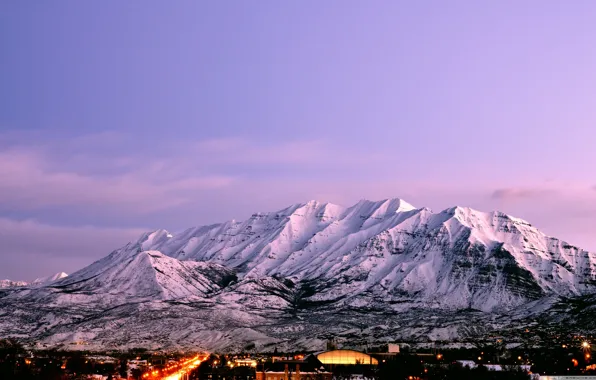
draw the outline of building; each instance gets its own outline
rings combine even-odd
[[[350,350],[345,350],[342,349],[338,350],[334,350],[321,353],[317,355],[317,359],[324,365],[371,365],[375,366],[378,365],[378,360],[370,355],[358,351]]]
[[[257,365],[257,361],[253,359],[234,359],[234,365],[237,366],[256,367]]]
[[[389,343],[388,346],[388,353],[400,353],[400,348],[399,344]]]
[[[300,361],[288,361],[286,362],[277,362],[267,363],[258,366],[256,373],[256,380],[332,380],[332,373],[325,371],[324,367],[317,368],[312,362]]]

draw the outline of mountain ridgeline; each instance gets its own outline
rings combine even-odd
[[[290,347],[318,347],[328,334],[340,334],[361,325],[383,326],[385,336],[400,338],[454,339],[487,331],[499,327],[485,319],[495,315],[508,316],[526,309],[525,317],[545,312],[553,302],[596,294],[596,255],[544,234],[525,221],[497,212],[485,213],[467,208],[455,207],[436,213],[426,208],[417,209],[399,198],[375,202],[363,200],[348,208],[314,201],[294,205],[276,212],[254,214],[246,221],[234,221],[188,229],[176,235],[162,229],[148,233],[80,271],[42,286],[6,289],[0,293],[0,335],[20,335],[55,345],[76,341],[113,346],[140,345],[156,347],[198,345],[207,349],[230,349],[247,342],[263,347],[284,342]],[[471,313],[469,318],[460,319],[451,317],[460,312]],[[10,303],[24,306],[8,310]],[[140,322],[146,327],[142,331],[135,328]],[[35,306],[36,310],[25,311],[26,305]]]
[[[65,272],[61,272],[47,277],[38,278],[31,282],[19,281],[14,281],[6,279],[4,280],[0,280],[0,288],[6,288],[26,286],[42,286],[59,280],[68,276]]]

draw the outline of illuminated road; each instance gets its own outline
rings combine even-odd
[[[182,363],[182,368],[174,373],[162,378],[162,380],[182,380],[184,375],[189,374],[192,370],[196,368],[201,364],[202,360],[196,357]]]
[[[204,359],[199,358],[199,356],[194,357],[181,362],[180,364],[170,365],[161,371],[163,372],[176,371],[167,375],[165,374],[159,375],[159,372],[157,371],[150,372],[143,375],[143,379],[148,379],[175,380],[184,380],[186,375],[199,366]]]

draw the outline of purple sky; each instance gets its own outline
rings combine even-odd
[[[261,1],[253,2],[146,1],[141,4],[116,1],[0,2],[0,278],[26,280],[60,271],[73,272],[150,229],[165,228],[175,231],[191,226],[247,217],[254,211],[274,210],[312,198],[347,205],[361,199],[400,197],[417,206],[438,210],[458,204],[487,211],[498,209],[530,221],[545,232],[589,249],[596,250],[596,47],[595,1],[450,1],[446,2],[376,1]]]

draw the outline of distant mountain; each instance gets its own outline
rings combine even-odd
[[[32,282],[18,281],[4,280],[0,280],[0,288],[21,287],[26,286],[43,285],[60,280],[61,279],[68,276],[65,272],[61,272],[54,275],[40,278],[36,279]]]
[[[0,336],[12,335],[25,336],[54,345],[78,341],[105,346],[198,347],[209,349],[242,348],[242,344],[254,343],[263,348],[273,344],[285,344],[292,347],[319,347],[329,335],[353,334],[354,328],[361,330],[359,336],[402,339],[452,339],[486,333],[519,320],[545,313],[560,300],[587,296],[596,293],[596,254],[545,235],[527,222],[498,212],[485,213],[457,206],[437,213],[425,208],[418,209],[399,198],[375,202],[364,200],[348,208],[314,201],[294,205],[276,212],[253,214],[248,220],[191,228],[178,234],[160,230],[148,233],[71,276],[31,289],[10,288],[0,293]]]
[[[58,273],[51,276],[44,277],[35,279],[32,283],[33,284],[46,284],[54,282],[64,278],[68,276],[69,275],[63,272]]]
[[[24,286],[28,285],[28,283],[23,281],[14,281],[6,279],[4,280],[0,280],[0,288],[7,288]]]

